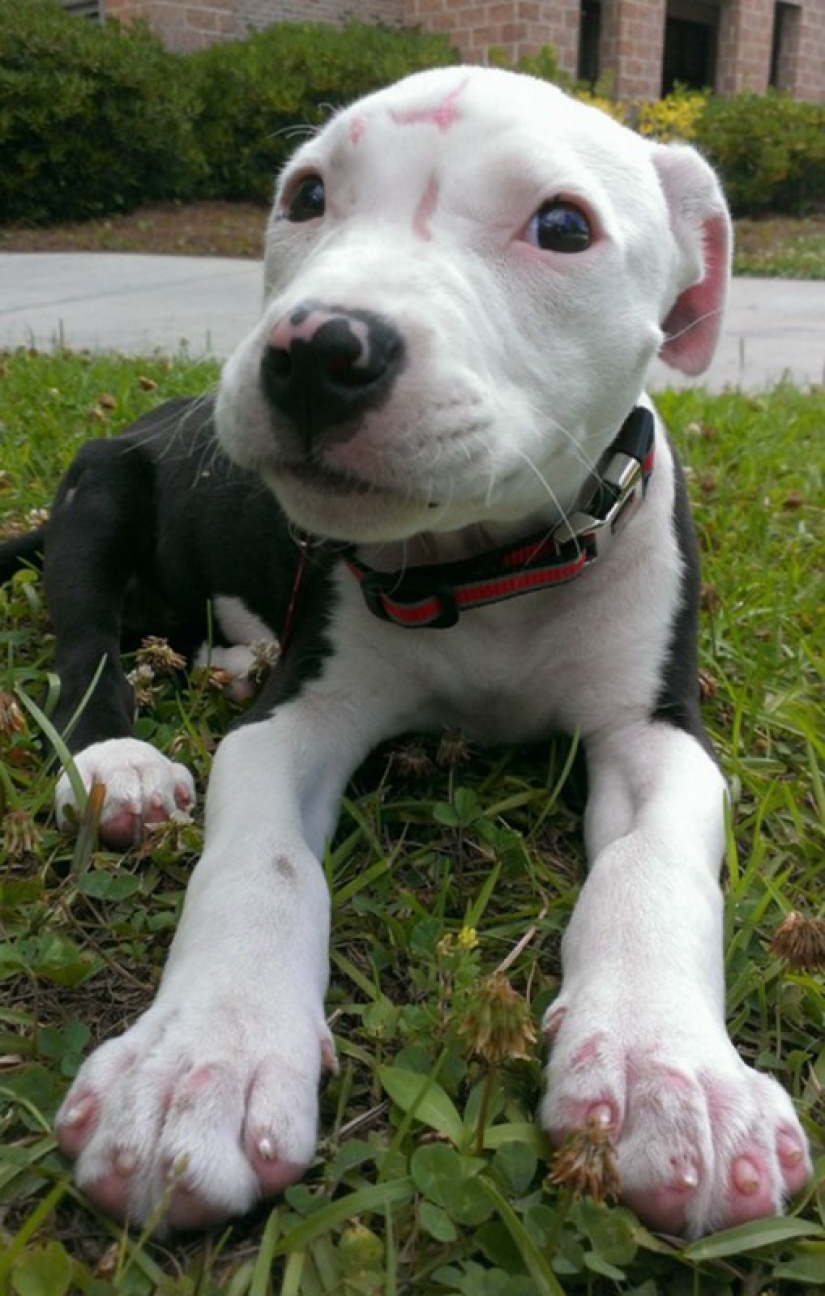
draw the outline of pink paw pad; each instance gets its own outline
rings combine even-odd
[[[195,1231],[205,1230],[218,1225],[226,1220],[227,1213],[224,1207],[211,1203],[182,1183],[175,1188],[171,1196],[165,1219],[165,1225],[177,1231]]]
[[[122,809],[105,820],[101,820],[99,827],[100,839],[106,846],[117,849],[125,850],[139,842],[142,832],[144,818],[133,809]]]
[[[302,1177],[307,1167],[281,1159],[276,1141],[271,1135],[265,1134],[254,1138],[247,1137],[245,1144],[246,1154],[260,1184],[263,1198],[267,1198],[278,1194]]]
[[[93,1183],[83,1185],[85,1193],[101,1210],[123,1223],[127,1221],[129,1214],[129,1206],[132,1177],[135,1166],[133,1161],[130,1169],[126,1169],[128,1155],[120,1154],[115,1160],[113,1169]]]
[[[671,1184],[656,1188],[622,1192],[622,1202],[634,1211],[643,1223],[659,1232],[678,1236],[684,1233],[693,1196],[698,1186],[698,1179],[693,1180],[687,1173],[674,1179]]]

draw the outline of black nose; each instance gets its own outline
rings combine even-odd
[[[273,329],[261,362],[261,384],[267,400],[281,413],[288,417],[302,437],[312,439],[382,403],[387,397],[403,364],[405,346],[397,330],[379,315],[366,311],[345,312],[307,302],[282,320]]]

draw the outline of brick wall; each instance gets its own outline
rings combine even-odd
[[[797,98],[825,103],[825,0],[806,0],[806,4],[799,6],[798,29],[798,49],[796,63],[789,71],[786,88]]]
[[[238,24],[242,29],[266,27],[275,21],[328,22],[338,25],[350,20],[393,27],[402,25],[404,21],[404,0],[235,0],[234,6],[238,14]]]
[[[147,20],[161,36],[168,48],[181,52],[189,52],[221,40],[242,39],[250,30],[269,26],[275,22],[298,21],[326,22],[338,25],[352,19],[387,26],[401,26],[404,20],[404,0],[104,0],[106,15],[126,20],[139,17]]]
[[[727,0],[721,11],[718,42],[718,75],[716,89],[724,95],[748,90],[763,91],[769,83],[775,7],[774,0]]]
[[[409,25],[446,32],[466,62],[486,62],[491,48],[500,48],[511,63],[547,44],[554,46],[560,68],[576,75],[581,0],[103,0],[105,14],[124,18],[143,17],[153,25],[171,49],[187,51],[224,39],[240,39],[251,29],[286,20],[342,23],[349,19],[392,26]],[[600,72],[611,81],[613,93],[621,99],[652,98],[659,96],[667,0],[602,0]],[[748,89],[763,92],[769,81],[776,9],[775,0],[707,0],[700,6],[678,0],[680,14],[706,12],[710,3],[718,6],[716,91],[726,94]],[[784,37],[777,66],[777,83],[796,97],[825,103],[825,0],[791,0],[785,5],[782,26]]]
[[[600,76],[608,79],[613,95],[619,99],[653,99],[660,96],[666,10],[666,0],[603,0],[600,52]]]
[[[580,0],[406,0],[406,22],[426,30],[446,32],[466,62],[487,63],[490,49],[502,50],[508,62],[515,62],[524,55],[535,53],[547,44],[554,47],[560,67],[572,74],[576,72],[578,45]]]

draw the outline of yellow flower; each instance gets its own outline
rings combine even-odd
[[[474,949],[478,946],[479,942],[476,930],[474,928],[465,926],[461,928],[457,938],[457,943],[459,947],[466,950],[470,950]]]

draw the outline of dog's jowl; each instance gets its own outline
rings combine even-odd
[[[123,618],[143,606],[194,631],[210,598],[224,646],[277,635],[289,641],[259,700],[217,751],[205,806],[206,840],[155,1002],[125,1034],[104,1044],[86,1061],[59,1114],[58,1137],[83,1189],[104,1209],[138,1224],[157,1208],[175,1166],[166,1223],[202,1227],[239,1213],[298,1178],[314,1154],[319,1075],[336,1057],[324,1014],[329,904],[320,858],[348,778],[374,744],[400,732],[460,725],[477,743],[534,740],[557,730],[580,734],[588,757],[587,878],[563,944],[563,985],[544,1022],[550,1055],[540,1119],[555,1141],[593,1120],[614,1140],[625,1201],[653,1226],[690,1235],[779,1211],[810,1171],[806,1141],[786,1093],[740,1060],[725,1031],[720,883],[725,787],[698,718],[695,650],[698,571],[680,471],[643,383],[654,355],[689,373],[700,373],[714,353],[728,277],[729,218],[714,173],[690,147],[655,145],[535,79],[478,67],[420,73],[343,111],[298,151],[282,175],[268,232],[265,311],[226,365],[216,399],[167,406],[117,440],[86,448],[61,489],[45,538],[46,582],[57,634],[63,718],[72,714],[105,656],[97,688],[72,738],[82,778],[106,783],[101,833],[116,844],[195,798],[190,774],[133,737],[130,695],[116,658]],[[58,788],[59,815],[68,818],[74,799],[67,779]]]

